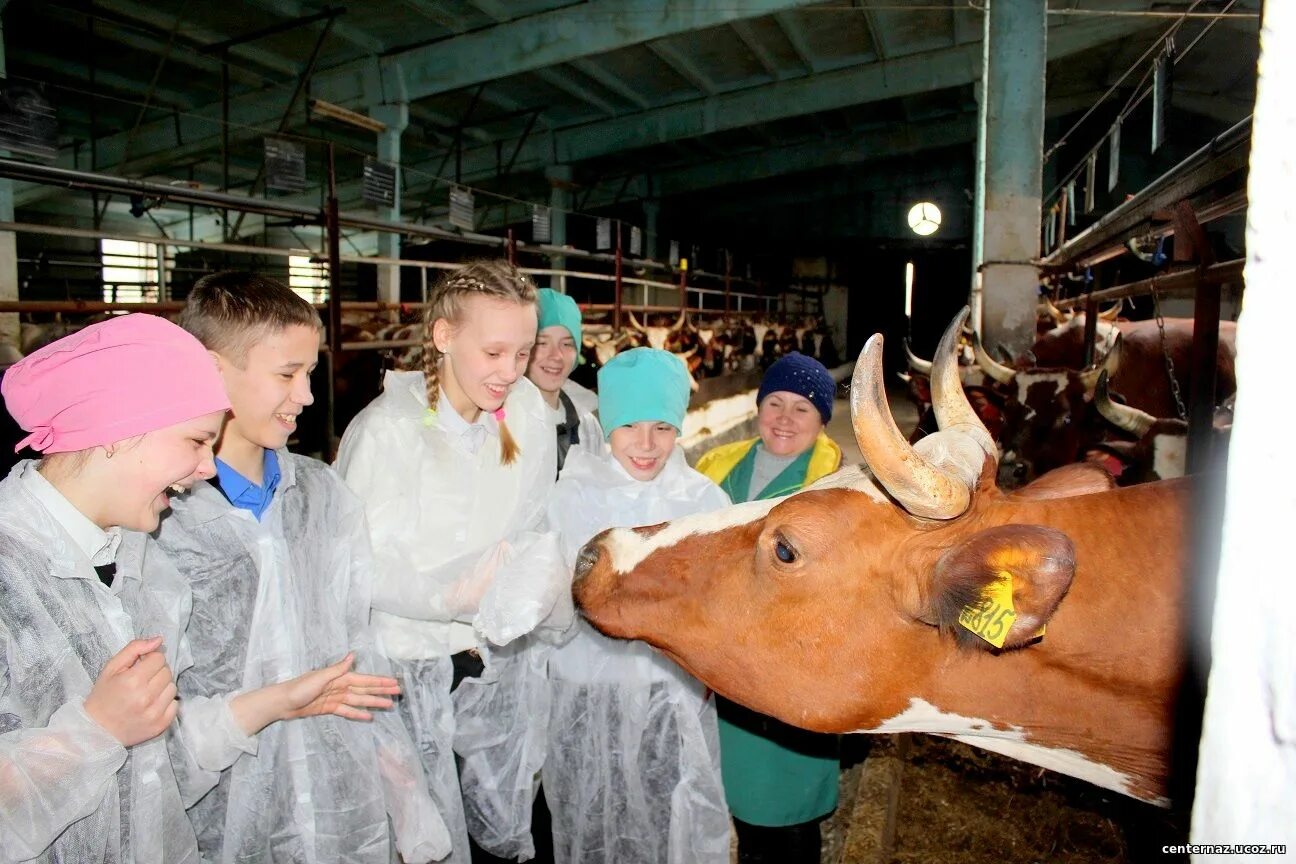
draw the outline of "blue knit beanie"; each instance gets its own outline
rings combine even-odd
[[[643,421],[667,422],[682,433],[691,389],[688,374],[683,361],[668,351],[649,348],[637,348],[619,353],[598,371],[599,420],[607,439],[615,428]]]
[[[790,392],[803,396],[817,408],[825,424],[831,420],[836,389],[836,385],[826,367],[818,361],[795,351],[784,356],[770,366],[762,379],[757,396],[758,406],[770,393],[782,391]]]
[[[579,352],[582,334],[581,324],[582,320],[581,312],[575,301],[569,296],[547,288],[538,289],[538,331],[558,324],[568,330],[575,342]]]

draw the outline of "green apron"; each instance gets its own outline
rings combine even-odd
[[[722,774],[728,806],[736,818],[751,825],[778,827],[799,824],[823,817],[836,808],[838,797],[839,759],[839,736],[803,731],[720,698],[718,702]],[[812,451],[806,450],[751,500],[775,498],[798,491],[803,486]],[[759,442],[751,448],[720,484],[735,503],[746,501]]]

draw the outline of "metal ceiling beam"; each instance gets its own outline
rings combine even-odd
[[[56,73],[79,82],[85,81],[86,67],[80,64],[70,64],[60,58],[18,47],[8,47],[6,53],[10,66],[17,64]],[[149,88],[149,82],[133,78],[99,67],[95,72],[95,84],[132,96],[142,96]],[[154,109],[173,108],[188,109],[191,105],[189,94],[163,87],[154,87]],[[137,111],[137,105],[121,105],[123,111]]]
[[[731,28],[772,80],[780,80],[783,75],[769,50],[762,42],[749,21],[740,21],[731,23]]]
[[[125,17],[148,24],[164,32],[171,30],[174,17],[161,12],[150,5],[134,0],[96,0],[96,5],[116,12]],[[248,45],[239,45],[230,49],[231,55],[241,58],[278,73],[287,78],[295,78],[298,71],[297,63],[276,53]],[[215,43],[227,38],[229,34],[196,25],[187,20],[182,24],[183,36],[202,44]]]
[[[297,0],[253,0],[253,4],[286,19],[302,19],[302,24],[311,19],[316,19],[323,13],[331,13],[328,17],[333,18],[345,12],[345,9],[326,9],[319,11],[309,8]],[[334,20],[332,32],[337,38],[350,44],[365,54],[381,54],[386,50],[382,41],[360,28],[345,22]]]
[[[807,4],[815,0],[749,0],[739,7],[730,0],[698,0],[683,8],[668,0],[593,0],[378,58],[362,58],[316,74],[312,80],[312,96],[341,105],[366,107],[387,98],[409,101],[669,36]],[[109,136],[97,144],[103,169],[123,173],[145,172],[166,164],[176,153],[175,132],[169,124],[147,124],[139,130],[141,139],[150,142],[153,150],[130,163],[121,163],[125,135]],[[277,108],[288,94],[263,90],[238,95],[230,101],[231,141],[235,143],[269,130],[278,122]],[[191,111],[183,120],[184,153],[219,147],[221,106],[216,103]],[[133,0],[111,0],[114,6],[145,21],[156,17]],[[33,191],[16,191],[20,201],[30,201]],[[615,22],[617,26],[591,26],[591,21]],[[226,34],[210,34],[208,41],[219,42]],[[298,70],[291,64],[283,71],[295,77]],[[188,35],[203,38],[200,32],[186,26]],[[248,52],[247,46],[237,46],[230,51]],[[482,63],[482,57],[496,58],[495,62]]]
[[[696,89],[708,96],[714,95],[716,91],[715,85],[701,72],[693,62],[663,40],[647,43],[646,47],[672,70],[686,80]]]
[[[776,22],[793,48],[803,66],[812,74],[818,71],[817,63],[813,50],[806,40],[798,22],[793,19],[791,15],[785,13],[781,13],[774,16]]]
[[[537,170],[551,164],[575,163],[618,152],[850,106],[970,84],[979,77],[981,46],[977,43],[956,48],[942,49],[807,77],[760,86],[631,115],[579,125],[528,140],[519,150],[514,169],[518,173]],[[1141,19],[1097,19],[1051,28],[1049,59],[1068,57],[1150,26]],[[493,143],[463,151],[461,181],[470,185],[496,176],[497,152]],[[428,184],[419,180],[438,170],[438,159],[405,165],[409,199],[413,201]],[[355,196],[358,180],[342,184],[341,197]]]
[[[83,27],[85,17],[94,18],[94,35],[107,41],[150,54],[158,54],[165,50],[169,33],[151,28],[123,25],[117,16],[103,14],[104,9],[97,7],[95,13],[49,4],[38,4],[35,8],[52,21]],[[198,50],[183,50],[172,54],[169,62],[177,63],[215,75],[220,75],[221,61]],[[237,63],[231,63],[229,75],[243,83],[259,85],[268,81],[266,76]],[[177,35],[177,42],[187,48],[198,49],[197,43]]]
[[[648,109],[651,105],[650,101],[640,93],[617,76],[600,67],[596,61],[586,58],[571,60],[570,65],[605,88],[641,109]]]
[[[868,5],[868,0],[854,0],[852,5],[859,10],[865,21],[866,27],[875,55],[882,60],[888,60],[888,52],[883,33],[877,22],[873,11]],[[958,45],[958,39],[954,38],[953,43]]]

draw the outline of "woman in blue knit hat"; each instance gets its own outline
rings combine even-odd
[[[818,864],[820,857],[820,822],[836,808],[839,770],[838,736],[805,732],[722,699],[719,703],[722,774],[729,808],[734,817],[740,863]],[[795,351],[775,362],[764,375],[758,393],[758,437],[714,448],[700,459],[696,468],[721,486],[735,503],[790,495],[838,469],[842,451],[823,431],[831,417],[836,385],[825,366]]]

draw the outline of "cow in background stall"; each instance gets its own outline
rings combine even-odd
[[[946,332],[936,355],[932,383],[940,431],[911,446],[900,435],[885,399],[881,335],[872,336],[859,357],[851,388],[852,421],[865,464],[843,469],[797,494],[643,528],[607,530],[580,552],[572,594],[589,622],[610,637],[646,640],[722,696],[793,725],[820,732],[924,732],[947,736],[1159,805],[1166,803],[1176,694],[1186,668],[1183,617],[1186,534],[1190,479],[1115,489],[1108,474],[1090,465],[1069,466],[1022,490],[1006,494],[995,485],[997,448],[963,394],[955,359],[956,341],[966,309]]]
[[[1182,399],[1189,393],[1193,323],[1191,319],[1165,319],[1165,347],[1156,321],[1097,322],[1094,365],[1084,370],[1078,368],[1083,359],[1083,315],[1077,315],[1066,324],[1051,330],[1011,367],[994,360],[977,342],[977,362],[1005,396],[1000,483],[1005,486],[1024,483],[1058,466],[1081,460],[1092,445],[1110,437],[1110,429],[1092,403],[1100,371],[1107,369],[1112,388],[1123,395],[1130,406],[1160,418],[1178,415],[1165,357],[1169,353]],[[1216,361],[1217,399],[1225,399],[1237,389],[1234,369],[1236,324],[1221,321]]]
[[[1107,373],[1103,372],[1099,377],[1094,396],[1094,405],[1098,413],[1119,433],[1125,433],[1130,437],[1109,437],[1091,445],[1085,456],[1086,460],[1100,463],[1115,477],[1121,486],[1186,476],[1189,423],[1177,418],[1159,418],[1117,400],[1109,390]],[[1230,396],[1216,410],[1213,422],[1211,447],[1215,458],[1222,464],[1231,436],[1234,396]]]

